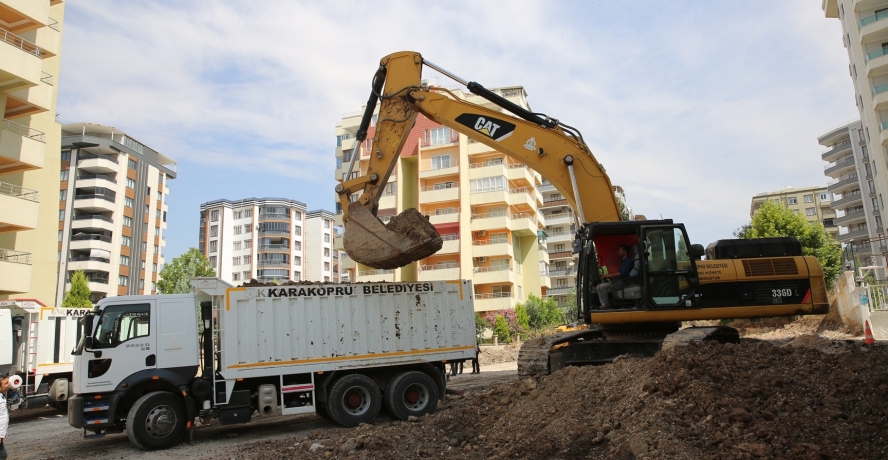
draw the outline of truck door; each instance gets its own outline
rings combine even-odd
[[[153,301],[140,301],[132,303],[108,304],[96,316],[91,346],[83,348],[83,359],[78,361],[82,367],[78,376],[85,376],[84,381],[74,383],[81,392],[93,392],[113,391],[122,380],[135,373],[145,370],[156,368],[156,318]]]
[[[684,229],[681,225],[649,226],[642,227],[645,251],[644,280],[649,303],[652,308],[659,309],[697,307],[695,294],[698,284],[695,263],[689,252],[690,244]]]

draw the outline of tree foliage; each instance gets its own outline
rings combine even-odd
[[[88,286],[88,278],[82,270],[76,270],[71,278],[71,287],[69,291],[65,293],[62,303],[62,308],[90,308],[93,306],[90,298],[91,292]]]
[[[160,272],[160,279],[157,283],[157,289],[160,294],[178,294],[191,292],[190,280],[194,277],[216,277],[215,270],[211,267],[207,258],[196,248],[192,247],[185,253],[173,259],[170,263],[166,264]]]
[[[818,223],[809,223],[803,216],[775,203],[769,201],[764,203],[756,212],[750,222],[736,230],[733,234],[738,238],[746,239],[793,236],[800,240],[803,250],[803,254],[816,257],[823,268],[827,289],[832,288],[836,277],[842,271],[842,249],[840,244],[827,234],[823,226]]]
[[[543,299],[531,294],[526,302],[519,303],[517,307],[521,307],[526,311],[528,318],[528,329],[534,331],[538,332],[550,326],[561,324],[563,321],[563,314],[556,301],[552,298]]]

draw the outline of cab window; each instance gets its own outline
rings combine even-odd
[[[93,348],[113,348],[126,341],[141,337],[147,337],[150,333],[150,304],[136,304],[134,305],[116,305],[105,308],[100,317],[94,335]]]

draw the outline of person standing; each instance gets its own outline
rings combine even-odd
[[[7,460],[7,453],[4,445],[4,441],[7,436],[7,432],[9,419],[8,406],[7,407],[6,393],[10,387],[9,382],[9,376],[0,377],[0,460]]]
[[[479,343],[476,340],[475,355],[472,361],[472,374],[479,374],[480,372],[479,356],[481,352]]]

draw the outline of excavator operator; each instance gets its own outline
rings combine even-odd
[[[617,254],[621,259],[619,271],[617,273],[601,275],[603,279],[614,280],[599,284],[596,288],[601,302],[600,309],[603,310],[610,308],[610,299],[609,295],[622,289],[629,282],[630,276],[634,266],[634,262],[631,256],[629,245],[622,244],[618,247]]]

